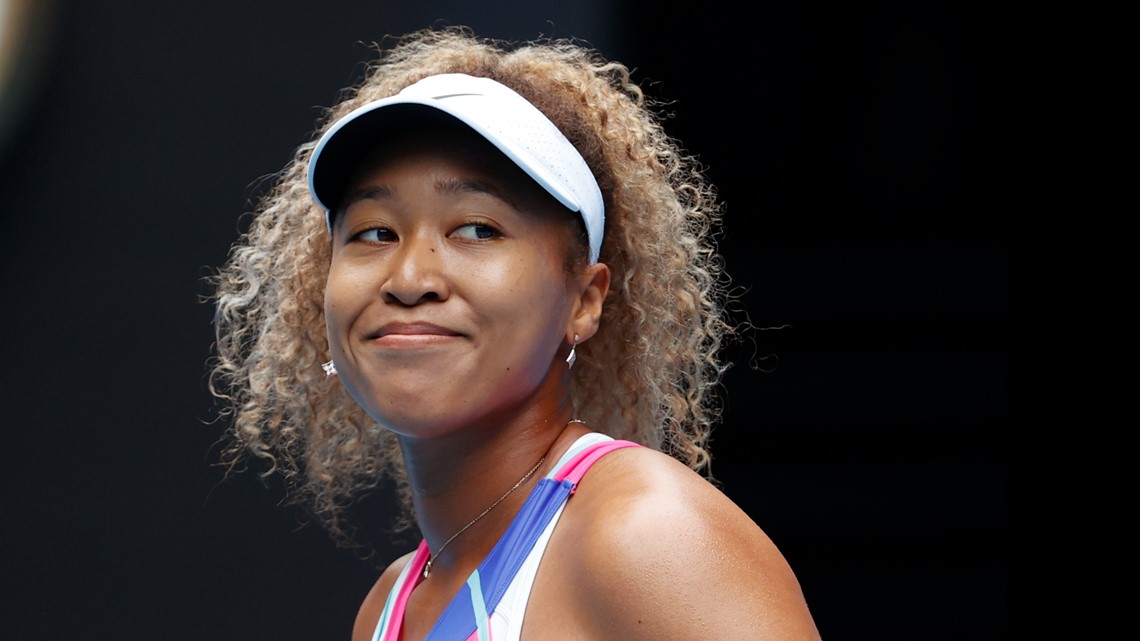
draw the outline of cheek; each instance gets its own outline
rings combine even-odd
[[[355,301],[359,300],[364,287],[358,278],[354,278],[351,271],[334,265],[330,270],[324,293],[324,307],[325,319],[331,339],[337,334],[339,329],[345,325],[349,316],[353,313]]]
[[[551,332],[560,333],[568,311],[568,297],[567,284],[562,265],[548,255],[535,255],[512,261],[501,284],[500,294],[496,301],[497,312],[504,318],[510,318],[520,331],[525,327],[531,328],[529,332],[545,335]]]
[[[470,266],[464,277],[469,291],[482,298],[485,304],[498,310],[498,314],[504,317],[520,316],[535,312],[538,308],[546,306],[561,296],[565,283],[560,269],[552,266],[548,256],[534,255],[514,255],[508,260],[484,262]]]

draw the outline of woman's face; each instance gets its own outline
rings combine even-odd
[[[556,354],[577,329],[572,317],[580,314],[584,277],[570,274],[566,266],[572,235],[572,215],[476,135],[451,133],[391,142],[385,149],[397,149],[369,162],[350,185],[334,226],[332,258],[324,301],[331,350],[340,378],[352,397],[375,419],[400,434],[425,437],[442,434],[458,426],[526,410],[541,382],[558,366],[567,367]]]

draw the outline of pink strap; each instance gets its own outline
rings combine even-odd
[[[554,480],[560,483],[567,479],[576,485],[582,478],[586,472],[598,459],[614,450],[629,447],[640,447],[639,443],[623,440],[611,440],[584,449],[573,457],[553,476]]]
[[[412,592],[419,582],[419,578],[430,554],[425,538],[419,545],[413,557],[409,562],[409,571],[393,604],[393,609],[389,627],[385,636],[381,641],[398,641],[406,608],[407,602]]]

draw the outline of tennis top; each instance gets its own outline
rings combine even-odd
[[[596,460],[613,450],[638,444],[591,432],[580,437],[562,457],[549,474],[538,482],[503,535],[449,604],[426,637],[424,641],[519,641],[527,602],[543,554],[566,503],[584,474]],[[425,539],[420,543],[413,557],[400,574],[388,595],[384,608],[372,637],[373,641],[398,641],[408,598],[420,580],[430,553]]]

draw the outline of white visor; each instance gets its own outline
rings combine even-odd
[[[402,123],[407,123],[408,108],[391,109],[397,105],[410,105],[415,112],[422,114],[422,105],[454,117],[489,141],[564,206],[582,216],[588,236],[590,264],[596,263],[599,256],[604,227],[604,206],[601,191],[593,174],[579,152],[544,114],[519,94],[494,80],[462,74],[440,74],[425,78],[405,88],[394,96],[371,102],[356,109],[333,124],[317,143],[310,158],[308,174],[309,188],[315,199],[325,210],[330,227],[337,199],[342,197],[352,173],[365,155],[372,150],[384,134],[398,131]]]

